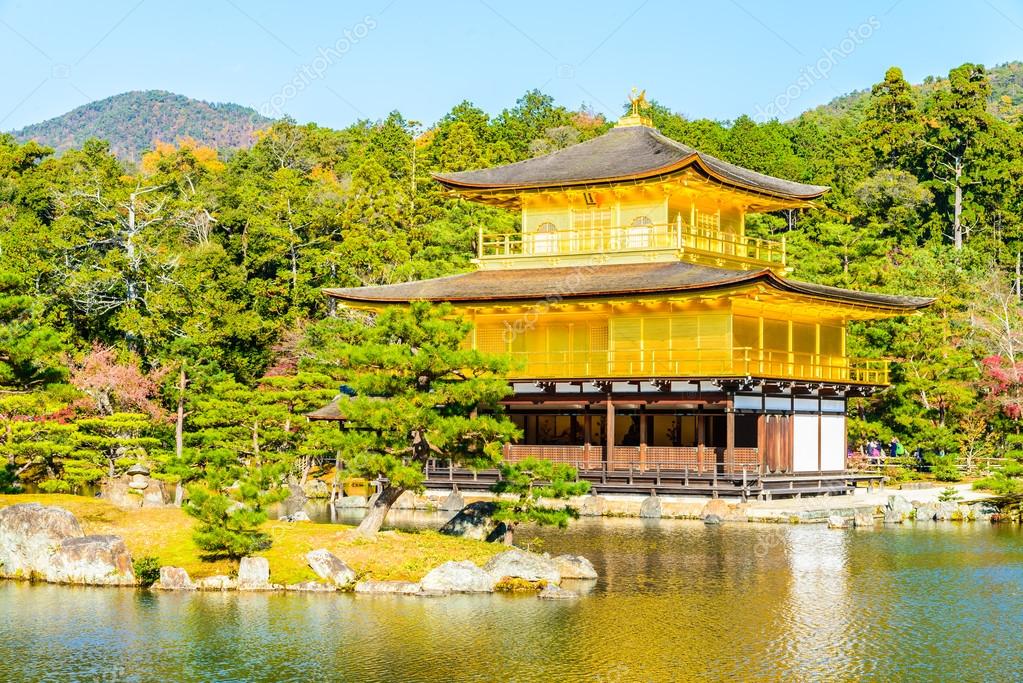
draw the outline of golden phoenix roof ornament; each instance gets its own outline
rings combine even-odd
[[[645,126],[652,127],[652,120],[647,116],[643,115],[642,111],[651,108],[651,105],[647,99],[645,89],[641,91],[637,88],[633,87],[629,96],[629,100],[631,104],[631,111],[626,115],[620,118],[615,127]]]

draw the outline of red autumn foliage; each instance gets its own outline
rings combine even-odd
[[[145,413],[154,419],[161,420],[167,419],[167,413],[154,398],[158,395],[160,382],[169,369],[158,369],[147,374],[143,372],[135,362],[119,363],[115,348],[94,344],[93,349],[80,364],[70,362],[72,384],[88,396],[89,408],[103,415],[109,415],[119,411],[132,411]]]
[[[1003,413],[1010,419],[1017,420],[1023,417],[1023,362],[1012,363],[999,355],[986,356],[982,361],[983,374],[981,383],[987,391],[988,396],[999,405]]]

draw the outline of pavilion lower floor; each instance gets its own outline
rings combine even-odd
[[[543,393],[518,392],[506,405],[506,414],[518,426],[522,438],[504,447],[504,459],[510,462],[539,458],[573,466],[597,493],[656,492],[660,493],[759,496],[845,493],[864,477],[846,471],[846,393],[839,388],[748,385],[731,389],[715,384],[690,383],[677,392],[665,383],[646,391],[638,381],[603,394],[546,387]],[[427,468],[427,486],[457,485],[478,489],[495,481],[498,473],[460,471],[439,460]]]

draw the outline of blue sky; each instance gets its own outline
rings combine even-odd
[[[596,110],[617,116],[631,86],[646,88],[650,97],[690,116],[730,119],[742,114],[783,118],[879,80],[888,66],[898,64],[913,82],[971,60],[989,65],[1023,58],[1023,3],[1019,0],[884,0],[880,2],[799,2],[623,0],[614,3],[469,0],[439,3],[404,0],[316,3],[248,2],[241,0],[111,0],[101,3],[0,0],[0,130],[10,130],[55,116],[90,101],[128,90],[163,89],[206,100],[238,103],[338,128],[360,118],[378,119],[396,108],[410,118],[431,123],[464,98],[495,114],[530,88],[541,88],[569,107],[587,103]]]

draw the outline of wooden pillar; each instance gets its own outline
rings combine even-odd
[[[587,405],[583,423],[584,433],[584,458],[586,470],[590,468],[591,443],[592,439],[592,416],[589,405]]]
[[[603,459],[603,467],[605,471],[609,469],[613,459],[613,453],[615,437],[615,407],[609,392],[606,402],[605,435],[605,443]]]
[[[761,412],[757,418],[757,460],[758,474],[763,474],[766,455],[767,442],[766,439],[766,416]]]
[[[647,416],[645,412],[645,407],[641,407],[639,418],[640,422],[639,435],[639,447],[640,471],[644,471],[646,464],[647,436]]]
[[[697,468],[698,472],[702,473],[704,469],[705,417],[701,409],[696,416],[697,422]]]
[[[735,466],[735,420],[734,405],[732,401],[729,401],[726,407],[726,444],[725,467],[727,472],[734,472]]]

